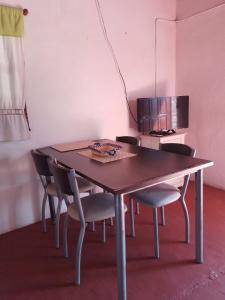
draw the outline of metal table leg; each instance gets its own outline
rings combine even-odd
[[[54,224],[56,221],[56,217],[55,208],[54,201],[53,196],[52,198],[49,194],[48,197],[50,211],[50,215],[53,222]],[[47,183],[51,183],[51,179],[50,177],[46,177]]]
[[[203,170],[200,170],[195,173],[195,223],[196,231],[195,235],[196,249],[196,262],[199,263],[203,263]]]
[[[126,249],[125,230],[124,201],[123,196],[119,195],[115,195],[115,205],[116,233],[116,240],[117,262],[117,270],[118,292],[118,299],[121,300],[125,300],[127,299],[126,290]]]

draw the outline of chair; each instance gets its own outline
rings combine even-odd
[[[135,235],[134,221],[133,206],[133,198],[136,201],[152,207],[153,211],[154,235],[154,253],[156,258],[159,258],[159,248],[158,225],[158,221],[157,208],[161,208],[169,204],[179,200],[182,206],[183,211],[185,220],[185,227],[186,225],[185,234],[185,240],[188,244],[190,240],[190,225],[188,212],[185,200],[185,196],[190,176],[191,175],[185,175],[183,186],[179,189],[172,185],[165,183],[159,184],[155,186],[142,190],[132,193],[129,196],[131,209],[130,210],[131,225],[132,237],[136,236]],[[190,147],[183,144],[170,143],[166,144],[160,144],[160,150],[183,155],[193,157],[195,156],[196,151]]]
[[[140,142],[139,138],[131,136],[117,136],[116,138],[116,142],[117,141],[130,144],[138,146],[140,146]]]
[[[54,182],[53,181],[53,176],[51,172],[48,164],[49,156],[42,153],[38,150],[31,150],[31,154],[38,174],[39,174],[42,185],[44,189],[44,195],[42,203],[42,217],[43,229],[45,233],[47,231],[46,224],[45,213],[47,197],[49,196],[52,197],[57,197],[57,190]],[[95,185],[94,185],[85,179],[81,177],[77,177],[77,181],[79,189],[80,194],[81,193],[85,192],[92,193],[95,187]],[[55,235],[55,239],[56,247],[59,248],[59,229],[60,215],[62,203],[62,199],[58,199],[57,211],[56,214]],[[64,197],[65,202],[67,206],[70,204],[68,198]]]
[[[62,200],[66,196],[73,196],[73,203],[67,207],[67,213],[65,218],[64,229],[64,256],[68,258],[68,241],[67,243],[69,217],[75,220],[80,222],[80,228],[79,237],[77,242],[76,255],[76,267],[75,280],[76,284],[80,285],[80,272],[81,256],[82,246],[84,238],[86,227],[87,222],[103,221],[108,218],[111,218],[115,216],[114,198],[111,193],[100,193],[92,194],[81,199],[79,193],[76,174],[74,169],[70,169],[62,166],[55,161],[52,160],[49,162],[52,173],[53,173],[55,182],[57,186],[58,193],[58,197]],[[125,205],[125,212],[127,209]]]
[[[117,136],[116,139],[116,141],[126,143],[137,146],[140,146],[141,142],[139,138],[131,136]],[[140,209],[139,204],[140,203],[136,202],[136,214],[139,215],[140,213]]]

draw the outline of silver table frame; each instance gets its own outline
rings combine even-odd
[[[116,240],[117,262],[117,270],[118,292],[118,300],[127,300],[126,283],[126,249],[125,226],[124,201],[124,194],[114,194],[115,202],[116,224]],[[196,263],[203,263],[203,170],[201,169],[195,172],[195,253]]]
[[[75,168],[77,173],[100,186],[104,189],[114,194],[115,202],[116,233],[117,270],[118,292],[118,300],[127,300],[126,283],[126,250],[125,227],[124,204],[124,195],[167,181],[190,174],[195,174],[195,257],[197,263],[203,263],[203,169],[213,166],[213,162],[205,160],[193,158],[193,160],[196,160],[196,164],[190,165],[185,164],[184,169],[180,168],[176,173],[171,173],[160,176],[156,176],[152,178],[146,178],[146,184],[140,181],[140,185],[133,182],[130,187],[118,187],[118,191],[113,188],[108,186],[107,183],[101,182],[101,178],[95,178],[86,171],[86,168],[92,168],[91,164],[89,164],[87,160],[83,166],[84,161],[78,154],[75,160],[74,152],[68,154],[61,153],[48,147],[40,149],[41,151],[49,155],[56,157],[57,159],[70,167]],[[141,148],[141,147],[132,146],[132,149],[138,153],[140,151],[144,153],[150,149]],[[154,156],[155,150],[150,150]],[[124,148],[129,147],[125,143]]]

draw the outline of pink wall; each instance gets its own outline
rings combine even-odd
[[[107,137],[112,138],[119,134],[137,133],[130,126],[129,118],[121,82],[115,69],[114,63],[104,40],[97,16],[95,1],[71,0],[64,1],[58,0],[20,0],[19,4],[29,9],[29,14],[25,19],[25,27],[26,35],[24,39],[24,44],[27,76],[26,81],[27,101],[32,133],[31,141],[12,143],[1,143],[0,150],[0,233],[14,229],[39,220],[42,193],[31,162],[29,154],[30,149],[51,144],[82,139]],[[154,17],[174,18],[176,11],[176,0],[157,0],[153,1],[143,0],[116,0],[106,1],[100,0],[108,33],[125,79],[130,101],[140,97],[154,95]],[[171,24],[163,24],[159,26],[158,81],[158,93],[164,95],[175,94],[175,26]],[[18,1],[14,0],[7,0],[8,5],[18,5]]]
[[[193,0],[195,1],[187,0],[177,0],[177,17],[178,19],[182,19],[189,16],[203,11],[209,9],[213,7],[221,4],[225,2],[224,0]]]
[[[177,76],[176,82],[177,94],[185,94],[190,95],[190,127],[187,138],[189,144],[197,148],[197,156],[204,158],[213,160],[216,165],[205,172],[205,182],[211,185],[225,189],[225,162],[224,158],[225,142],[225,84],[224,86],[225,75],[225,5],[218,8],[183,21],[177,23]],[[193,0],[189,2],[195,3]]]

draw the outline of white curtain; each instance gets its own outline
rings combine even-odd
[[[30,136],[27,119],[25,113],[24,83],[25,76],[24,75],[25,68],[23,53],[22,41],[22,37],[6,36],[0,36],[0,141],[7,141],[24,140],[29,138]]]

